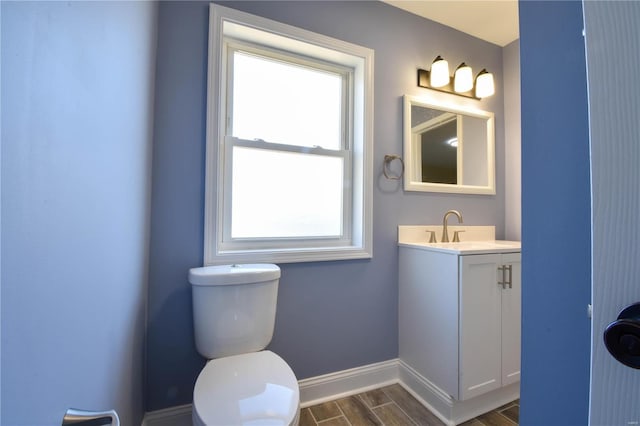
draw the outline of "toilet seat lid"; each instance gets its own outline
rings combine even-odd
[[[194,388],[193,413],[205,425],[289,425],[297,415],[299,404],[299,391],[297,379],[289,366],[277,355],[269,350],[214,359],[208,362],[198,377]]]

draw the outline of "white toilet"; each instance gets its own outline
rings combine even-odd
[[[192,288],[195,339],[198,352],[209,360],[197,378],[194,390],[192,416],[194,425],[221,426],[250,425],[297,425],[299,418],[299,391],[297,379],[285,361],[273,352],[264,350],[271,340],[273,334],[280,269],[276,264],[245,264],[241,265],[211,266],[190,269],[189,278]]]

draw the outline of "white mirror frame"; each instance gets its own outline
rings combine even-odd
[[[476,194],[495,195],[495,120],[494,113],[464,106],[449,104],[429,99],[416,97],[409,95],[404,95],[403,104],[403,146],[405,167],[404,180],[404,191],[411,191],[468,194]],[[411,109],[412,105],[468,116],[485,119],[487,124],[486,129],[487,186],[433,183],[414,180],[413,178],[419,170],[420,154],[413,149],[413,138],[411,124]],[[460,170],[462,154],[458,152],[458,164]]]

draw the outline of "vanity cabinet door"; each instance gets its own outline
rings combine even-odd
[[[498,254],[476,255],[460,256],[460,347],[459,360],[460,364],[459,389],[459,400],[465,400],[501,387],[502,375],[502,338],[501,334],[502,324],[501,304],[502,286],[498,285],[498,270],[502,257],[499,253]]]
[[[521,335],[521,253],[510,253],[503,255],[502,264],[506,266],[511,266],[511,275],[507,274],[507,278],[510,282],[506,289],[501,291],[502,295],[502,385],[505,386],[520,381]]]
[[[460,257],[460,391],[460,399],[464,400],[519,381],[520,376],[521,294],[521,253],[508,253],[504,254],[470,255]]]

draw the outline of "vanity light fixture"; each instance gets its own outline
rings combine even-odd
[[[439,55],[434,60],[431,66],[430,70],[418,69],[418,86],[422,87],[475,99],[481,99],[493,95],[495,91],[494,79],[493,74],[484,69],[478,74],[474,81],[472,68],[463,62],[455,70],[453,77],[450,76],[449,71],[448,62]]]

